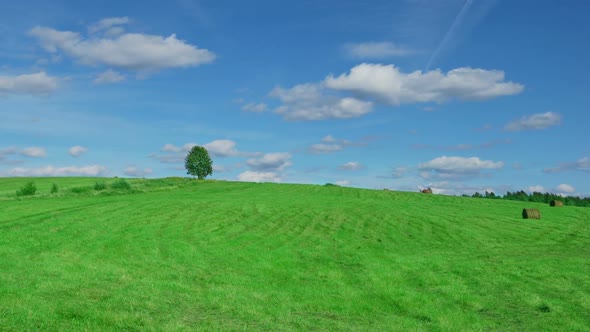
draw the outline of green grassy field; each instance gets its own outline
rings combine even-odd
[[[15,191],[30,179],[0,178],[0,330],[273,330],[354,330],[377,331],[406,330],[589,331],[590,327],[590,209],[572,207],[552,208],[544,204],[321,186],[198,181],[184,179],[132,180],[133,191],[70,192],[73,187],[92,187],[97,180],[112,183],[114,179],[68,178],[34,179],[40,191],[35,197],[15,197]],[[522,207],[536,207],[542,212],[542,220],[522,220]],[[61,188],[58,194],[48,194],[53,182]]]

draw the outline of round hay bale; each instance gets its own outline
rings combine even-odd
[[[430,187],[422,190],[421,189],[421,193],[430,194],[432,194],[432,190]]]
[[[540,219],[541,217],[541,215],[538,209],[529,209],[526,208],[522,210],[522,215],[524,219]]]
[[[551,200],[550,202],[550,206],[555,207],[563,207],[564,205],[564,203],[562,201],[558,200]]]

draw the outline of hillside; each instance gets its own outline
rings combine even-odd
[[[573,207],[552,208],[545,204],[308,185],[199,181],[183,179],[130,180],[134,191],[115,190],[70,192],[72,187],[92,186],[98,181],[112,183],[115,179],[69,178],[34,179],[40,191],[35,197],[15,197],[14,192],[30,179],[0,178],[0,330],[134,329],[139,330],[375,330],[423,329],[434,330],[590,330],[590,209]],[[523,207],[539,208],[542,220],[522,220],[521,213]],[[52,182],[58,185],[60,193],[49,195]]]

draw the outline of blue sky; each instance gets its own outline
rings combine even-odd
[[[214,159],[214,179],[324,184],[329,182],[357,187],[414,191],[427,186],[439,193],[456,194],[490,191],[501,193],[518,190],[550,192],[590,196],[590,146],[587,133],[590,122],[590,78],[587,61],[590,57],[590,25],[586,18],[590,5],[587,1],[467,1],[463,0],[337,1],[200,1],[96,1],[0,1],[0,176],[104,176],[159,177],[185,175],[182,158],[193,144],[205,145]]]

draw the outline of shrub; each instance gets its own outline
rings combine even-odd
[[[111,188],[117,190],[131,190],[131,185],[124,179],[119,179],[117,180],[111,184]]]
[[[33,195],[36,193],[37,189],[35,183],[31,181],[32,182],[29,182],[19,189],[16,193],[17,196],[24,196]]]
[[[80,194],[89,193],[92,189],[91,187],[87,186],[83,187],[75,187],[70,189],[71,192],[74,193]]]
[[[94,190],[99,191],[104,190],[108,187],[107,186],[105,182],[96,182],[94,186]]]
[[[54,194],[58,193],[59,189],[58,191],[58,186],[54,183],[51,188],[51,189],[50,193],[53,194]]]

